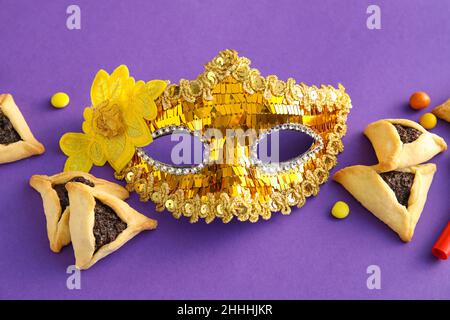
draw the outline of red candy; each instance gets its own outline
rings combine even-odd
[[[445,260],[447,260],[450,255],[450,221],[435,244],[432,250],[433,255],[440,259]]]

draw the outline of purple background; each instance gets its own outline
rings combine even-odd
[[[102,67],[109,71],[125,62],[137,79],[191,79],[203,71],[202,66],[222,49],[233,48],[251,59],[264,75],[276,74],[283,79],[291,76],[308,84],[344,84],[351,96],[354,106],[348,121],[349,131],[344,140],[346,150],[339,158],[338,168],[353,164],[374,164],[376,160],[370,144],[361,132],[369,122],[386,117],[405,117],[417,121],[421,113],[407,108],[408,95],[421,89],[430,93],[433,107],[450,97],[450,3],[446,1],[205,1],[38,1],[0,0],[0,91],[12,93],[36,136],[47,146],[45,155],[0,166],[0,298],[183,298],[450,298],[450,263],[435,260],[430,253],[431,247],[449,218],[449,193],[450,170],[448,152],[432,159],[439,167],[412,243],[403,244],[395,234],[365,210],[339,185],[331,181],[322,187],[318,197],[308,200],[304,208],[287,216],[275,215],[268,223],[192,224],[185,220],[177,221],[166,212],[157,214],[152,203],[141,203],[134,194],[129,201],[132,206],[160,222],[157,231],[140,234],[121,249],[82,274],[82,289],[69,291],[66,287],[66,267],[74,263],[73,250],[68,246],[59,254],[50,253],[45,228],[45,221],[40,196],[27,185],[31,174],[54,174],[61,170],[65,160],[56,143],[64,132],[81,130],[82,110],[89,102],[89,88],[96,71]],[[79,4],[82,12],[82,30],[66,30],[66,7],[72,3]],[[366,8],[371,3],[379,4],[382,10],[382,30],[366,29]],[[382,275],[382,290],[368,290],[366,268],[372,264],[380,265]],[[348,219],[335,221],[328,212],[336,200],[346,200],[352,210]],[[65,109],[57,110],[49,106],[49,98],[55,91],[65,91],[71,95],[71,105]],[[450,124],[440,121],[434,131],[450,141]],[[112,168],[94,168],[93,174],[112,180]]]

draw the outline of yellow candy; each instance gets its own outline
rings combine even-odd
[[[69,104],[70,100],[69,96],[66,93],[62,92],[57,92],[59,93],[55,93],[51,98],[51,103],[53,107],[58,108],[63,108],[67,106]]]
[[[337,201],[334,205],[331,211],[331,212],[333,216],[334,217],[338,219],[343,219],[347,217],[349,213],[349,207],[345,202],[341,201]]]
[[[437,119],[435,115],[431,113],[426,113],[422,115],[419,121],[422,126],[427,129],[432,129],[436,126],[437,122]]]

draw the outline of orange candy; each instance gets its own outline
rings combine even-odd
[[[416,92],[412,94],[409,101],[411,108],[418,110],[426,108],[430,103],[430,98],[427,93],[423,92]]]

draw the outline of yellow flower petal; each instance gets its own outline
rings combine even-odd
[[[156,99],[162,94],[168,84],[165,81],[161,80],[153,80],[146,83],[147,90],[147,93],[149,97],[146,102],[143,115],[145,119],[150,120],[152,120],[156,118],[157,114],[157,107],[154,101]]]
[[[120,157],[121,152],[122,153],[125,148],[126,140],[126,136],[124,135],[118,135],[120,136],[113,137],[109,139],[107,139],[106,150],[108,162],[110,160],[114,160]]]
[[[85,154],[84,153],[80,153],[80,154],[69,156],[65,164],[64,171],[76,171],[89,172],[92,167],[93,164],[91,159]]]
[[[128,85],[129,73],[128,69],[125,65],[121,65],[115,69],[111,75],[109,79],[109,101],[119,101],[126,90],[126,86]]]
[[[106,160],[106,156],[102,146],[100,142],[95,140],[93,140],[89,146],[88,149],[88,156],[96,166],[102,166],[105,164]]]
[[[133,77],[129,77],[125,82],[124,92],[123,93],[121,99],[121,105],[125,108],[127,108],[131,99],[132,98],[135,86],[135,80]]]
[[[162,80],[152,80],[148,82],[147,82],[146,86],[149,94],[153,99],[154,100],[160,96],[163,92],[167,86],[167,82]]]
[[[155,118],[157,114],[157,108],[153,97],[149,93],[147,85],[142,81],[138,81],[135,85],[133,92],[133,94],[130,98],[129,103],[129,108],[136,114],[140,117],[142,117],[146,119],[151,120]]]
[[[117,172],[121,171],[127,164],[132,158],[135,152],[135,149],[130,139],[128,139],[126,135],[120,135],[113,138],[108,139],[106,146],[107,159],[110,164],[115,170]]]
[[[147,145],[152,142],[152,136],[148,126],[144,120],[133,112],[129,112],[125,114],[125,121],[127,126],[127,130],[126,132],[135,147],[142,147]]]
[[[144,111],[143,115],[146,120],[153,120],[156,118],[157,114],[157,106],[153,99],[149,100],[144,110]]]
[[[69,156],[78,154],[85,153],[91,141],[91,137],[82,133],[76,133],[70,132],[63,135],[60,140],[59,144],[61,149],[63,153]]]
[[[111,75],[111,79],[112,81],[118,78],[127,79],[130,77],[129,74],[129,70],[127,66],[122,64],[115,69]]]
[[[114,102],[118,102],[121,98],[130,82],[134,82],[134,80],[130,81],[129,72],[128,68],[124,65],[120,65],[120,66],[116,68],[110,76],[105,70],[100,70],[96,75],[94,79],[93,83],[91,87],[91,97],[92,105],[95,106],[100,104],[108,100]]]
[[[109,75],[105,70],[101,69],[96,75],[92,84],[91,89],[91,101],[93,106],[97,105],[109,99],[110,92],[109,89],[109,85],[108,81],[109,79]]]
[[[82,129],[84,133],[89,134],[92,132],[92,121],[93,109],[89,107],[84,109],[83,116],[85,120],[82,124]]]
[[[85,108],[83,112],[83,116],[85,120],[91,120],[92,118],[93,113],[93,109],[90,107],[86,107],[88,108]]]
[[[134,87],[131,88],[127,103],[127,109],[130,109],[135,113],[141,116],[143,115],[147,102],[150,98],[146,92],[146,89],[145,84],[143,81],[139,81],[134,84]]]

